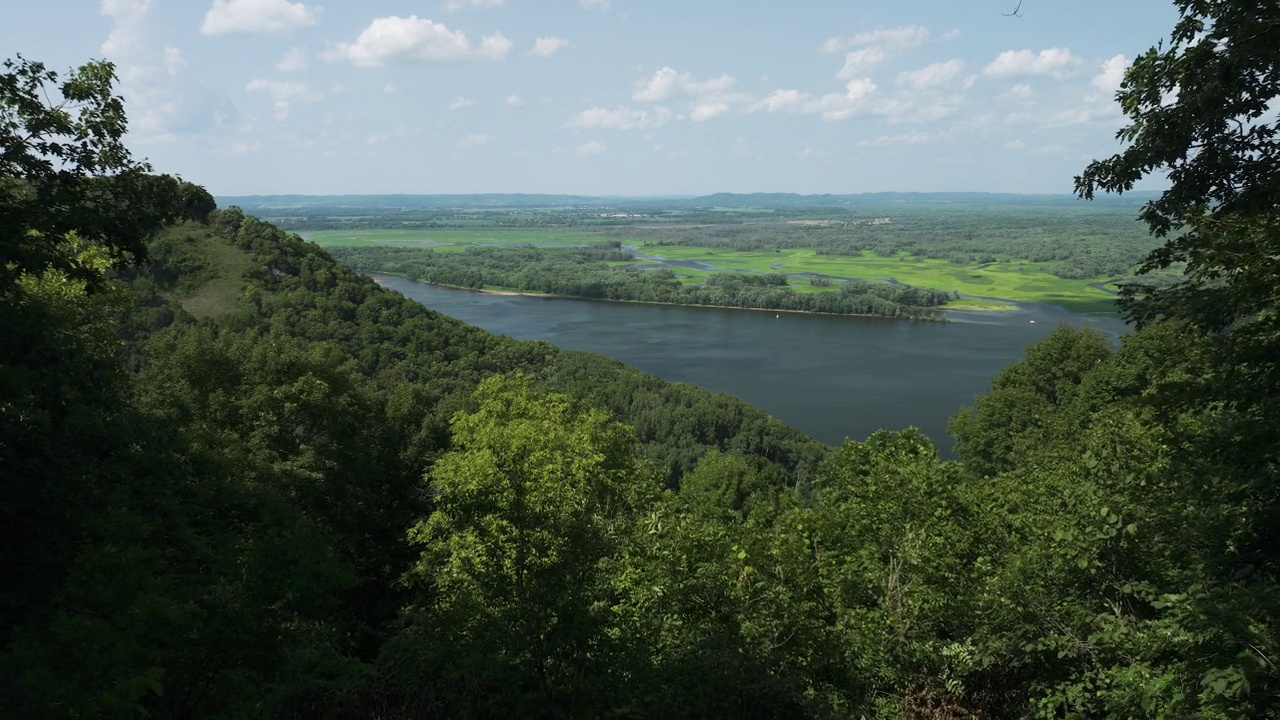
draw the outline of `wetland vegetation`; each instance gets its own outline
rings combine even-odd
[[[1135,266],[1160,243],[1135,221],[1136,201],[1089,204],[1053,196],[1011,196],[958,193],[855,196],[727,195],[691,198],[629,200],[546,196],[536,199],[514,196],[467,196],[430,198],[431,208],[415,207],[413,197],[329,198],[229,198],[334,251],[340,258],[358,258],[363,269],[397,272],[390,265],[442,266],[461,263],[442,256],[465,252],[476,267],[512,258],[488,247],[530,246],[544,251],[527,255],[542,275],[554,257],[566,268],[582,259],[567,248],[588,245],[614,246],[633,256],[592,259],[621,270],[649,268],[670,273],[651,285],[704,285],[712,274],[730,272],[785,275],[792,295],[837,294],[851,281],[892,282],[947,294],[948,309],[1000,310],[1015,302],[1047,302],[1082,314],[1114,312],[1117,289],[1134,281]],[[447,273],[455,282],[433,281],[461,286],[577,295],[573,288],[552,289],[555,282],[520,283],[505,275],[488,276],[478,285]],[[941,297],[932,295],[929,304],[859,310],[876,314],[928,316]],[[825,301],[785,299],[766,306],[787,309],[814,309]],[[621,276],[599,275],[597,285],[626,286]],[[416,248],[430,253],[369,251],[369,247]],[[646,291],[633,293],[624,299],[673,295]],[[580,296],[606,297],[598,287]]]

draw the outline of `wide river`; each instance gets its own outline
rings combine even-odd
[[[1092,326],[1114,337],[1126,331],[1120,319],[1078,316],[1051,305],[1025,304],[1018,311],[998,313],[951,312],[949,323],[604,302],[570,299],[498,295],[446,288],[370,272],[383,285],[440,312],[486,330],[524,340],[545,340],[560,347],[599,353],[671,381],[686,382],[739,397],[832,445],[846,438],[862,439],[878,428],[920,427],[949,455],[946,421],[956,410],[984,392],[1001,368],[1020,357],[1026,348],[1062,322],[1075,327]]]

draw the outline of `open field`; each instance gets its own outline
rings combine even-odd
[[[623,244],[636,246],[640,254],[672,261],[693,261],[712,266],[713,270],[673,267],[673,271],[685,284],[702,283],[709,273],[719,271],[777,272],[791,275],[807,273],[868,280],[887,280],[969,296],[948,304],[951,309],[997,310],[1012,308],[998,300],[1046,302],[1080,313],[1114,311],[1113,295],[1089,285],[1110,278],[1102,277],[1077,280],[1062,279],[1047,272],[1048,264],[997,256],[998,261],[964,266],[941,259],[915,257],[904,254],[888,258],[866,251],[860,256],[818,254],[814,249],[745,250],[676,245],[659,245],[643,238],[621,240]],[[429,247],[439,252],[457,252],[472,247],[507,245],[530,245],[542,247],[565,247],[618,240],[595,233],[536,229],[366,229],[302,231],[301,236],[322,246],[382,246]],[[792,279],[791,284],[798,292],[825,292],[836,288],[812,287],[806,280]]]
[[[694,261],[724,269],[793,274],[812,273],[836,277],[875,280],[891,279],[906,284],[985,298],[1042,302],[1060,305],[1074,312],[1110,312],[1114,310],[1113,295],[1088,284],[1109,279],[1104,277],[1079,280],[1061,279],[1045,271],[1045,264],[1005,258],[1000,262],[966,266],[932,258],[916,258],[905,255],[886,257],[864,252],[861,256],[821,255],[811,249],[783,249],[775,251],[740,251],[726,248],[638,245],[639,253],[669,260]],[[948,306],[957,309],[993,309],[1000,304],[965,299]]]
[[[220,243],[204,243],[193,249],[193,254],[202,262],[210,277],[180,301],[182,308],[199,320],[231,312],[237,309],[239,296],[245,284],[244,274],[253,264],[248,252],[231,245]]]

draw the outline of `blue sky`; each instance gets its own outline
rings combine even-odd
[[[323,4],[280,0],[56,0],[7,4],[0,27],[5,57],[19,53],[60,70],[103,56],[117,64],[131,125],[130,145],[160,171],[180,174],[220,195],[267,194],[543,192],[600,195],[705,194],[715,192],[842,193],[888,191],[1070,192],[1072,179],[1090,160],[1119,150],[1114,134],[1123,122],[1112,96],[1126,63],[1167,35],[1176,17],[1170,0],[1024,0],[1020,17],[1005,17],[1017,0],[953,0],[808,2],[620,0],[372,0]]]

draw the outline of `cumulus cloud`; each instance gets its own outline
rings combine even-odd
[[[399,88],[391,83],[389,83],[384,86],[382,90],[383,94],[396,94],[399,92]]]
[[[575,150],[575,154],[584,156],[591,155],[597,155],[603,153],[606,148],[604,144],[597,140],[593,140],[578,146]]]
[[[846,80],[856,77],[867,76],[885,60],[885,52],[879,47],[868,47],[850,52],[846,55],[843,67],[835,74],[838,78]]]
[[[154,41],[150,35],[147,15],[151,4],[148,0],[103,0],[100,5],[101,13],[112,20],[112,28],[100,49],[103,55],[115,63],[120,81],[120,92],[129,107],[131,136],[143,142],[172,140],[175,136],[228,127],[234,122],[237,114],[235,106],[223,91],[204,84],[190,76],[187,63],[181,50]]]
[[[613,110],[597,107],[582,111],[568,120],[565,126],[574,128],[627,130],[660,127],[669,121],[672,112],[666,108],[659,106],[652,113],[645,110],[632,110],[622,105]]]
[[[1015,51],[1011,50],[1003,52],[991,63],[984,68],[983,74],[992,77],[1000,78],[1031,75],[1046,75],[1056,77],[1062,77],[1071,73],[1081,65],[1081,60],[1066,48],[1054,47],[1035,53],[1027,49]]]
[[[1092,79],[1092,85],[1106,93],[1109,97],[1114,95],[1119,89],[1125,72],[1128,67],[1128,62],[1124,55],[1117,55],[1104,62],[1101,66],[1101,72]]]
[[[103,0],[101,4],[101,13],[113,19],[114,25],[107,38],[100,47],[102,53],[109,57],[121,57],[140,50],[143,42],[141,36],[141,22],[149,7],[149,0]]]
[[[259,141],[251,144],[240,141],[233,141],[229,149],[232,154],[239,155],[259,152],[261,148],[261,142]]]
[[[695,81],[690,73],[680,73],[669,67],[662,67],[647,81],[641,82],[632,95],[633,100],[645,102],[661,102],[680,97],[696,97],[725,92],[735,84],[736,80],[727,74],[701,82]]]
[[[530,50],[530,54],[539,57],[549,57],[555,54],[556,52],[569,44],[567,40],[557,37],[537,37],[534,47]]]
[[[463,148],[468,148],[488,144],[493,142],[497,139],[494,136],[486,134],[468,134],[457,143],[458,147]]]
[[[1031,97],[1035,94],[1030,85],[1023,83],[1018,83],[1011,87],[1007,94],[1010,96],[1022,99],[1026,99]]]
[[[966,87],[972,84],[973,77],[964,78],[964,61],[957,59],[934,63],[915,71],[906,71],[898,74],[896,81],[898,85],[914,91],[921,91],[942,88]]]
[[[319,9],[310,8],[302,3],[291,3],[286,0],[213,0],[212,5],[206,14],[201,27],[201,34],[214,35],[240,32],[279,33],[314,24],[318,21]]]
[[[751,110],[775,113],[800,114],[816,114],[829,121],[845,120],[868,112],[873,108],[870,101],[877,86],[869,79],[863,77],[847,81],[844,93],[829,93],[819,96],[792,89],[786,90],[776,90],[752,106]]]
[[[448,11],[455,11],[466,8],[487,8],[500,7],[505,5],[505,0],[446,0],[443,5],[443,8]]]
[[[315,102],[322,98],[323,94],[305,84],[258,79],[254,79],[247,84],[245,90],[252,92],[265,92],[272,98],[276,121],[286,121],[294,103],[299,102]]]
[[[449,110],[454,111],[476,105],[473,100],[461,96],[454,99],[448,106]]]
[[[823,53],[834,54],[859,45],[876,45],[889,47],[895,49],[905,49],[923,44],[929,40],[931,34],[928,29],[920,26],[904,26],[898,28],[877,30],[858,34],[851,37],[834,37],[825,41],[820,48]],[[954,37],[955,30],[943,37]]]
[[[581,8],[588,10],[593,10],[606,11],[610,8],[612,4],[611,0],[578,0],[578,3]]]
[[[729,104],[718,102],[697,105],[693,110],[691,114],[691,119],[696,122],[701,122],[722,115],[730,110]]]
[[[478,46],[473,45],[464,32],[451,30],[443,24],[412,15],[406,18],[397,16],[377,18],[351,43],[339,43],[336,49],[325,55],[330,61],[344,60],[358,66],[449,64],[484,60],[499,61],[505,59],[514,45],[500,33],[483,37]]]
[[[513,94],[507,97],[505,101],[507,105],[515,107],[518,106],[522,106],[524,103],[523,99],[520,96]]]
[[[276,65],[276,69],[282,72],[293,72],[307,69],[307,61],[306,56],[302,48],[295,47],[290,49]]]

